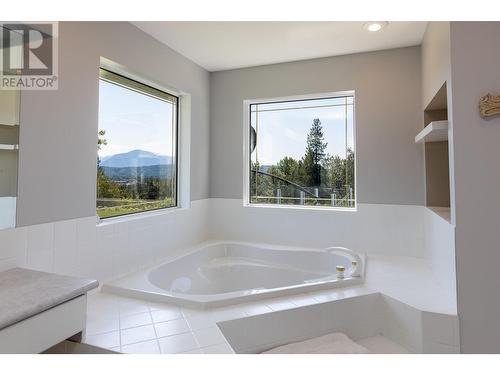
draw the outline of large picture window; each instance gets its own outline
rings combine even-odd
[[[99,98],[99,116],[97,186],[96,212],[100,218],[105,218],[177,206],[177,153],[178,97],[104,69],[100,69]]]
[[[354,132],[354,97],[352,93],[338,96],[295,100],[249,103],[249,122],[250,127],[249,144],[250,161],[249,170],[249,191],[248,198],[250,204],[267,204],[342,207],[351,208],[355,207],[355,155]]]

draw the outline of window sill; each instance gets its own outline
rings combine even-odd
[[[190,208],[190,204],[188,207],[184,207],[178,206],[165,208],[154,210],[119,216],[101,219],[97,215],[97,227],[102,227],[115,224],[144,219],[147,219],[153,217],[168,215],[177,212],[186,210]]]
[[[323,206],[291,205],[267,204],[260,204],[244,203],[243,206],[247,208],[267,208],[297,210],[307,210],[326,211],[330,211],[353,212],[357,212],[357,208],[355,207],[350,208],[346,207],[335,207]]]

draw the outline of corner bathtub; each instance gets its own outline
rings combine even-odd
[[[103,285],[103,291],[128,297],[139,298],[152,301],[171,303],[187,307],[203,308],[221,306],[253,300],[300,293],[316,290],[343,287],[362,283],[363,261],[357,254],[345,248],[335,247],[324,249],[302,249],[231,242],[212,242],[197,247],[185,255]],[[345,266],[344,278],[337,278],[336,266]]]

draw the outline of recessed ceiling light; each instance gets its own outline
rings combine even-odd
[[[382,30],[386,25],[387,27],[388,23],[387,21],[377,21],[375,22],[371,21],[373,22],[368,22],[364,24],[364,28],[369,31],[372,32],[376,32]]]

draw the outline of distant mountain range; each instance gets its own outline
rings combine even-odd
[[[138,167],[142,167],[158,165],[167,165],[172,164],[173,157],[169,156],[161,155],[157,154],[147,151],[137,149],[127,152],[104,157],[100,159],[100,166],[105,167],[115,168]]]
[[[122,153],[100,158],[100,165],[105,175],[115,181],[128,182],[132,182],[145,177],[159,177],[164,178],[173,176],[175,173],[175,165],[171,156],[159,155],[148,151],[140,150],[134,150],[126,153]]]
[[[172,177],[175,173],[175,165],[151,165],[153,166],[133,167],[102,167],[104,174],[114,181],[129,182],[140,180],[141,178],[154,177],[158,177],[165,178]]]

